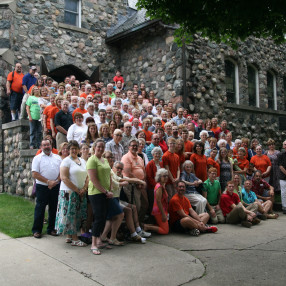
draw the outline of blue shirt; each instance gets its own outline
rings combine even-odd
[[[34,76],[29,73],[28,73],[26,74],[25,74],[22,81],[22,85],[24,85],[28,88],[26,89],[29,90],[31,86],[36,84],[37,80]],[[23,88],[23,93],[25,93],[24,89]]]
[[[184,123],[186,119],[184,117],[180,118],[179,117],[178,115],[171,120],[174,121],[177,125],[178,127],[180,124],[184,124]]]
[[[242,197],[243,201],[247,204],[251,204],[254,203],[257,198],[256,194],[252,191],[251,191],[248,193],[243,187],[242,192]]]
[[[151,161],[153,158],[152,151],[155,147],[159,147],[160,149],[160,146],[156,146],[152,143],[146,148],[146,152],[145,152],[147,156],[149,161]],[[161,162],[161,157],[160,160]]]
[[[180,179],[187,182],[192,183],[199,180],[193,173],[189,173],[189,174],[184,171],[181,174]],[[199,192],[197,191],[195,186],[186,185],[186,193],[189,194],[187,193],[199,194]]]

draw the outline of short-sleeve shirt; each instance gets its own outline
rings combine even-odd
[[[119,183],[122,178],[116,175],[112,169],[111,172],[112,182],[111,191],[113,192],[113,196],[114,198],[118,198],[120,195],[120,187]]]
[[[88,113],[87,112],[87,110],[79,108],[77,108],[73,111],[72,116],[74,121],[74,116],[76,112],[78,112],[82,114]]]
[[[242,192],[242,197],[243,201],[247,204],[251,204],[255,202],[256,199],[257,201],[257,197],[256,194],[252,191],[247,192],[243,187]]]
[[[97,173],[97,177],[99,182],[105,190],[109,191],[110,187],[110,174],[111,170],[110,166],[108,162],[105,158],[101,158],[105,161],[103,162],[94,155],[88,159],[86,166],[87,170],[92,170]],[[94,185],[91,180],[89,180],[88,193],[88,195],[93,195],[102,194]]]
[[[216,168],[217,172],[217,177],[220,177],[220,167],[219,163],[214,160],[213,158],[209,157],[207,160],[207,164],[209,168],[209,165],[214,166],[212,167]]]
[[[72,115],[69,113],[68,112],[66,113],[62,110],[60,110],[60,111],[56,113],[55,118],[55,127],[60,126],[66,130],[66,132],[73,123]]]
[[[221,189],[220,183],[218,180],[214,180],[213,184],[210,180],[211,179],[207,179],[204,183],[204,191],[207,192],[207,200],[209,203],[209,204],[213,206],[218,204],[219,198],[219,192]]]
[[[186,215],[189,215],[189,209],[192,208],[190,202],[185,196],[181,197],[176,193],[171,199],[169,203],[169,210],[170,220],[170,224],[173,225],[174,223],[182,218],[176,211],[183,210]]]
[[[258,183],[253,177],[252,182],[252,189],[255,193],[256,195],[263,196],[264,189],[265,190],[269,190],[270,188],[270,186],[265,180],[261,179]]]
[[[121,161],[124,165],[123,175],[127,177],[129,175],[126,173],[126,169],[130,169],[133,176],[141,180],[144,180],[145,178],[145,171],[144,162],[142,158],[137,155],[135,156],[129,151],[128,153],[123,156]]]
[[[249,162],[248,160],[244,158],[244,159],[237,158],[239,168],[242,170],[244,170],[246,167],[248,170],[249,166]]]
[[[187,182],[192,183],[199,180],[193,173],[188,173],[185,171],[184,170],[181,174],[180,179]],[[186,185],[186,193],[197,193],[196,187],[194,186]]]
[[[86,166],[86,162],[83,158],[78,158],[80,162],[80,165],[78,164],[72,159],[69,156],[64,159],[63,160],[60,167],[65,167],[69,169],[69,180],[76,186],[81,190],[84,186],[86,180],[87,174]],[[62,180],[61,182],[60,189],[66,191],[72,191]]]
[[[51,117],[53,120],[56,114],[59,110],[59,108],[55,105],[51,105],[47,106],[44,110],[43,113],[46,117],[46,125],[47,129],[51,129],[50,121]]]
[[[113,80],[116,84],[119,80],[120,81],[123,83],[124,83],[124,78],[121,76],[117,77],[119,76],[114,76]]]
[[[231,205],[235,204],[236,206],[240,201],[239,196],[235,193],[234,192],[231,196],[228,192],[221,194],[220,205],[220,206],[224,216],[225,216],[231,212],[232,210]]]
[[[39,97],[34,96],[30,95],[32,96],[29,96],[26,102],[26,105],[30,107],[30,111],[32,119],[35,120],[39,120],[41,115],[41,111],[40,106],[38,102]]]
[[[151,140],[153,133],[154,132],[144,130],[144,129],[141,130],[145,133],[146,141],[151,141]]]
[[[267,155],[263,155],[259,156],[256,155],[251,158],[250,163],[253,163],[256,169],[260,170],[262,173],[266,172],[268,166],[271,166],[271,162],[268,156]]]
[[[173,177],[173,178],[177,178],[177,174],[178,170],[180,167],[180,160],[178,155],[174,153],[171,153],[168,149],[167,153],[166,151],[162,157],[163,167],[168,166],[171,173]],[[168,180],[168,184],[170,184],[172,183],[170,179]]]
[[[184,141],[185,152],[192,152],[194,144],[194,143],[188,140],[185,142]]]
[[[11,90],[17,93],[23,93],[22,84],[22,82],[24,75],[25,74],[21,73],[20,74],[15,71],[14,70],[14,75],[13,77],[13,72],[11,72],[8,74],[7,81],[13,82],[11,84]]]
[[[28,73],[24,75],[22,81],[22,85],[24,85],[28,88],[26,89],[29,90],[31,86],[36,84],[37,80],[36,77],[35,77],[29,73]],[[24,93],[25,93],[24,89],[23,92]]]
[[[197,177],[203,181],[207,180],[207,159],[205,155],[201,155],[194,153],[193,153],[190,158],[191,161],[193,162],[194,166],[195,173]]]

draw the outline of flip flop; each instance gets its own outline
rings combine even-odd
[[[91,248],[91,250],[92,254],[97,255],[101,255],[101,253],[99,249],[95,247],[93,248]]]
[[[103,244],[98,244],[97,247],[99,249],[112,249],[112,246],[108,245],[109,244],[101,243]]]

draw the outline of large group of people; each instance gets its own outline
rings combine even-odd
[[[131,89],[127,87],[119,70],[113,80],[105,86],[103,82],[78,81],[74,75],[67,76],[61,84],[46,76],[36,75],[36,67],[32,66],[27,75],[23,76],[21,82],[21,65],[17,64],[15,70],[7,77],[7,91],[11,99],[11,112],[12,120],[16,120],[20,117],[29,119],[30,125],[30,148],[39,150],[32,163],[32,172],[36,187],[36,202],[34,223],[32,231],[35,238],[41,238],[46,205],[49,205],[48,235],[66,235],[65,241],[73,246],[82,247],[88,245],[82,238],[91,238],[91,252],[96,255],[101,254],[101,250],[124,245],[124,241],[118,234],[124,218],[128,240],[144,244],[153,231],[166,236],[170,231],[186,233],[196,236],[202,233],[215,232],[219,229],[214,225],[220,223],[230,223],[250,227],[266,219],[275,219],[279,216],[273,210],[275,193],[281,192],[283,211],[286,215],[286,153],[275,149],[280,143],[271,139],[267,141],[268,148],[264,149],[256,138],[233,138],[232,130],[228,130],[227,121],[223,120],[219,123],[218,118],[202,119],[198,113],[190,114],[188,110],[156,97],[155,92],[145,87],[144,83],[134,83]],[[286,151],[286,140],[282,146]]]

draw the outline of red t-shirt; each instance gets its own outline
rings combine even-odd
[[[163,153],[166,153],[164,152],[168,151],[168,147],[165,141],[163,139],[159,142],[159,146],[160,146]]]
[[[173,177],[173,178],[177,178],[177,174],[178,170],[180,167],[180,160],[178,155],[174,153],[171,153],[169,150],[163,154],[162,158],[163,166],[168,166],[171,173]],[[168,184],[172,184],[171,180],[169,178],[168,183]]]
[[[186,159],[185,158],[185,153],[181,154],[175,153],[177,154],[179,158],[180,166],[181,171],[182,171],[181,167],[183,163],[184,163]]]
[[[220,131],[221,130],[219,126],[215,128],[211,128],[211,131],[215,132],[214,133],[215,138],[218,139]]]
[[[175,224],[174,223],[182,218],[180,215],[178,215],[177,211],[182,210],[183,210],[186,215],[189,215],[189,209],[192,208],[190,202],[185,196],[181,197],[176,193],[171,199],[169,203],[170,226],[171,225]]]
[[[244,158],[244,159],[237,158],[239,168],[242,170],[244,170],[246,167],[248,170],[249,166],[249,162],[248,160]]]
[[[46,115],[46,125],[47,129],[51,130],[50,119],[52,118],[53,120],[56,114],[59,110],[59,108],[55,105],[50,105],[48,106],[44,109],[43,114]],[[55,131],[56,133],[56,130]]]
[[[215,160],[210,157],[207,159],[207,164],[208,168],[213,167],[217,169],[217,177],[221,176],[220,175],[220,166]]]
[[[184,141],[185,152],[192,152],[194,144],[194,143],[188,140],[185,142]]]
[[[235,193],[234,193],[231,195],[230,196],[228,192],[221,194],[220,203],[220,207],[222,211],[224,216],[225,216],[232,211],[231,205],[235,204],[236,206],[240,201],[239,196]]]
[[[76,112],[78,112],[82,114],[88,113],[87,112],[87,110],[78,108],[77,108],[73,111],[72,115],[73,119],[74,122],[74,116]]]
[[[113,79],[113,80],[116,84],[119,80],[120,81],[123,83],[124,83],[124,78],[121,76],[117,77],[119,76],[115,76]]]
[[[194,166],[194,169],[196,177],[197,177],[204,182],[205,181],[206,181],[208,177],[207,174],[207,159],[205,155],[201,155],[194,153],[190,156],[190,160],[193,162]]]
[[[250,163],[253,163],[256,169],[260,170],[262,173],[266,172],[268,166],[271,166],[271,162],[268,156],[266,155],[262,155],[260,156],[256,155],[251,158]]]
[[[146,141],[151,141],[151,138],[153,134],[153,132],[149,131],[147,131],[143,129],[143,133],[144,132],[146,137]]]
[[[10,72],[7,77],[7,81],[13,82],[11,84],[11,90],[12,90],[17,93],[23,93],[22,84],[22,82],[24,75],[23,73],[18,74],[15,70],[14,73],[14,78],[13,76],[13,72]]]

